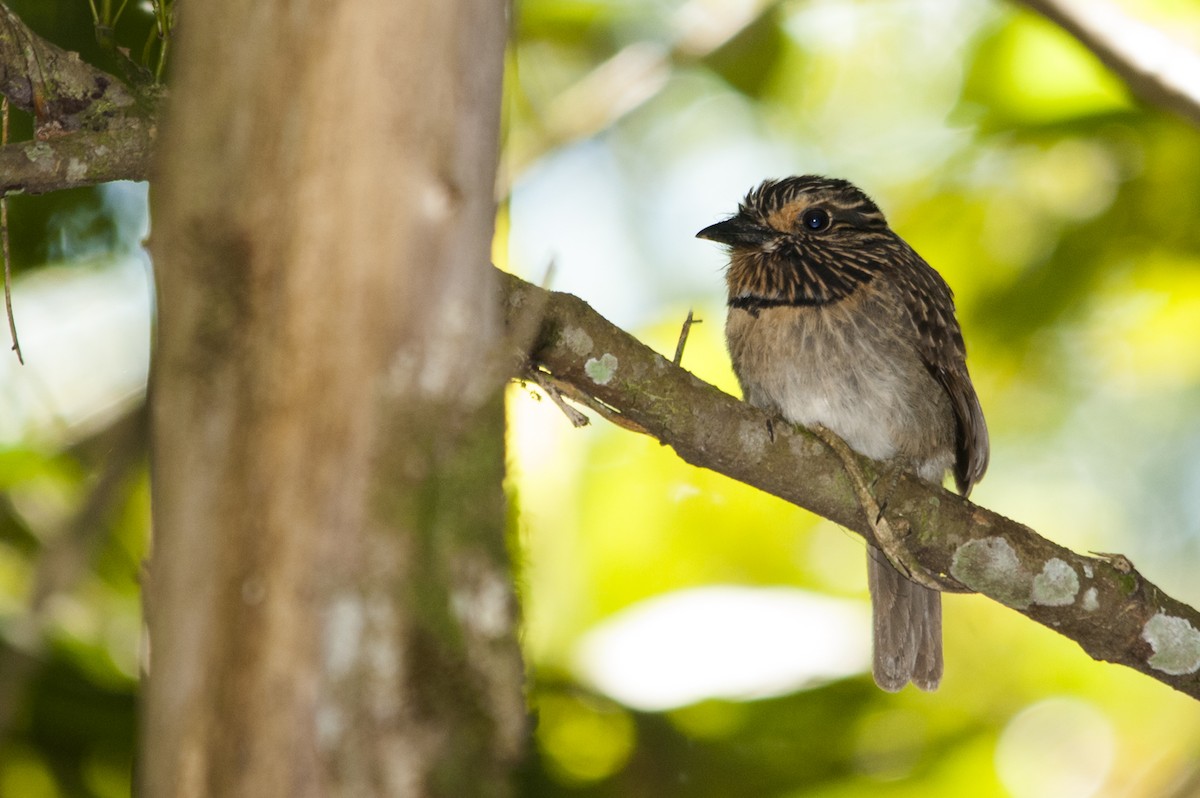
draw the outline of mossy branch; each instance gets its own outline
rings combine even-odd
[[[0,91],[13,106],[33,115],[36,141],[8,144],[0,148],[0,196],[19,192],[40,193],[124,179],[146,180],[149,173],[159,89],[152,87],[136,93],[118,78],[83,61],[78,54],[64,50],[34,33],[5,5],[0,2]]]
[[[527,367],[545,370],[558,388],[628,428],[646,432],[674,448],[685,461],[726,474],[817,513],[865,536],[870,532],[841,460],[816,435],[773,419],[690,375],[603,319],[578,298],[543,291],[508,275],[501,275],[504,297],[514,328],[523,309],[540,308],[541,322]],[[1093,658],[1126,665],[1200,699],[1200,613],[1163,593],[1121,557],[1096,558],[1077,555],[1038,536],[1032,530],[941,489],[908,477],[900,479],[889,500],[889,520],[909,530],[907,540],[914,558],[952,588],[956,583],[984,594],[1077,641]],[[0,2],[0,90],[13,105],[34,115],[38,141],[0,146],[0,194],[22,191],[37,193],[122,179],[148,179],[156,128],[157,97],[134,92],[120,80],[37,36]],[[1200,92],[1163,64],[1130,47],[1132,39],[1065,0],[1017,0],[1058,23],[1096,53],[1142,97],[1200,123]],[[863,470],[872,475],[878,466],[864,459]]]
[[[641,430],[674,449],[685,462],[726,475],[809,510],[869,538],[870,528],[841,457],[817,435],[733,398],[681,368],[604,319],[578,297],[544,290],[504,273],[498,275],[510,331],[528,327],[530,314],[540,316],[540,326],[521,362],[522,373],[546,372],[565,395],[585,397],[587,405],[629,428]],[[1075,641],[1094,659],[1126,665],[1195,698],[1200,698],[1200,612],[1166,595],[1119,555],[1093,557],[1077,554],[1038,535],[1035,531],[937,486],[905,474],[889,493],[886,519],[902,536],[911,557],[948,589],[977,591]],[[862,457],[858,465],[869,478],[879,474],[882,466]]]

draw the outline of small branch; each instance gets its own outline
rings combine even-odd
[[[34,34],[4,3],[0,1],[0,92],[13,106],[34,116],[36,140],[0,146],[0,196],[19,192],[39,193],[124,179],[147,180],[156,128],[154,118],[161,90],[155,87],[137,95],[116,77],[83,61],[77,53],[67,51]]]
[[[590,422],[589,418],[583,413],[567,404],[563,398],[561,393],[554,380],[548,373],[534,367],[529,373],[530,378],[534,381],[576,428],[587,426]]]
[[[529,354],[530,362],[550,373],[562,392],[573,399],[586,396],[610,415],[672,447],[688,463],[714,470],[816,513],[866,537],[872,531],[842,459],[810,430],[789,425],[725,394],[667,360],[610,323],[576,297],[540,289],[508,274],[497,273],[509,325],[519,324],[524,308],[543,307],[542,324]],[[889,492],[885,517],[894,530],[908,529],[900,541],[913,561],[938,579],[950,578],[1076,641],[1094,659],[1123,664],[1200,699],[1200,612],[1168,596],[1133,569],[1128,559],[1079,555],[1041,537],[1027,527],[908,474],[900,472]],[[866,480],[890,473],[883,465],[850,453]]]
[[[0,148],[0,195],[19,193],[35,194],[120,180],[145,180],[149,178],[150,156],[156,131],[150,122],[130,117],[121,127],[98,132],[80,132],[49,140],[14,143]]]
[[[1133,93],[1146,102],[1172,110],[1195,125],[1200,125],[1200,55],[1162,31],[1129,15],[1106,0],[1016,0],[1021,4],[1040,14],[1061,27],[1076,38],[1127,84]]]
[[[676,366],[680,366],[685,347],[690,333],[691,327],[695,324],[702,323],[702,320],[693,319],[693,310],[689,309],[687,316],[682,326],[674,357],[672,362]]]
[[[903,539],[908,531],[908,524],[902,519],[894,528],[876,500],[858,463],[859,458],[842,439],[825,427],[816,426],[811,429],[812,433],[822,440],[842,460],[844,471],[849,477],[859,504],[865,514],[866,522],[876,545],[895,568],[914,582],[932,590],[963,592],[963,586],[955,580],[940,575],[927,573],[921,565],[910,556]],[[898,472],[893,470],[892,477],[898,476]]]
[[[553,381],[558,391],[562,394],[592,410],[611,423],[625,430],[655,437],[649,430],[624,415],[620,411],[582,390],[577,386],[569,382],[558,380],[551,376],[546,376]]]
[[[144,98],[134,94],[116,77],[83,61],[77,53],[67,51],[35,34],[4,4],[0,1],[0,93],[9,98],[14,106],[34,116],[39,137],[82,130],[101,130],[107,128],[112,120],[126,116],[143,102]]]
[[[21,350],[13,311],[12,300],[11,260],[8,225],[7,197],[0,191],[0,249],[2,253],[4,272],[3,276],[5,305],[12,343],[12,349],[16,354],[19,364],[24,365],[23,355]],[[0,148],[7,145],[9,125],[9,101],[5,97],[0,103]]]

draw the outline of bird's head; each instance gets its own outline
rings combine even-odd
[[[809,175],[766,181],[748,193],[734,216],[701,230],[696,236],[728,245],[731,258],[727,279],[730,303],[761,307],[775,305],[821,305],[847,297],[859,285],[871,281],[903,244],[889,228],[881,211],[865,193],[846,180]]]

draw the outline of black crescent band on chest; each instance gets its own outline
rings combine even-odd
[[[872,281],[876,275],[876,270],[866,263],[847,261],[831,263],[813,259],[788,258],[782,262],[787,265],[781,268],[779,260],[756,276],[755,285],[746,293],[728,298],[727,307],[746,310],[755,315],[761,310],[776,307],[819,307],[835,303],[851,295],[857,288]]]
[[[764,309],[779,307],[817,307],[834,303],[837,299],[803,300],[798,300],[778,298],[766,298],[758,296],[743,296],[731,299],[727,303],[728,308],[745,310],[752,315],[757,317],[760,311]]]

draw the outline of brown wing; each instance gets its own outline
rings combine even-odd
[[[948,394],[954,411],[957,428],[955,478],[959,492],[965,496],[985,473],[989,459],[989,439],[985,419],[965,363],[965,345],[954,313],[953,294],[945,280],[916,253],[906,246],[913,268],[906,269],[908,280],[904,282],[905,301],[916,328],[920,356],[929,372]]]

